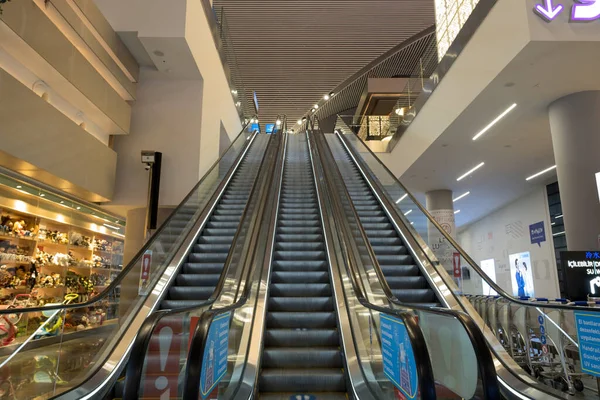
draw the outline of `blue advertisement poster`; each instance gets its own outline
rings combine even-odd
[[[228,344],[230,320],[230,312],[215,317],[209,329],[206,346],[203,357],[201,376],[201,393],[202,399],[206,399],[220,381],[225,375],[227,371],[227,366]]]
[[[381,337],[384,368],[384,373],[390,380],[407,398],[412,399],[416,398],[418,387],[418,378],[415,359],[408,333],[404,324],[400,319],[382,314],[381,319]]]
[[[596,377],[600,377],[600,315],[597,313],[581,312],[575,312],[575,319],[579,345],[579,350],[581,359],[582,371],[588,374]]]

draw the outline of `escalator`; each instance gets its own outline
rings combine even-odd
[[[272,271],[267,310],[259,386],[260,398],[269,400],[294,398],[295,394],[310,393],[320,399],[346,399],[346,380],[336,312],[332,294],[331,281],[313,175],[306,135],[289,135],[275,240]]]
[[[269,137],[265,135],[259,135],[250,146],[247,154],[239,166],[222,196],[214,209],[196,243],[191,250],[168,292],[160,305],[160,309],[172,309],[195,306],[206,300],[212,295],[219,280],[235,234],[259,169],[255,166],[260,165]],[[184,213],[176,221],[184,224],[188,222]]]
[[[344,181],[377,259],[394,296],[401,302],[409,304],[418,304],[426,306],[439,306],[440,304],[435,293],[390,221],[383,208],[352,161],[348,152],[339,145],[331,145],[332,140],[339,140],[333,135],[326,135],[333,155],[343,177]]]

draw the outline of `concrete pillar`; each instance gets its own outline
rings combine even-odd
[[[566,236],[567,246],[570,251],[599,250],[600,220],[600,206],[595,176],[600,170],[600,158],[597,153],[600,148],[600,91],[587,91],[572,94],[564,97],[552,103],[549,107],[549,117],[561,199]]]
[[[426,193],[426,208],[432,216],[450,236],[455,237],[456,233],[455,219],[453,201],[453,194],[451,190],[435,190]],[[453,272],[453,248],[447,242],[444,236],[432,224],[428,224],[428,242],[438,260],[451,275]]]

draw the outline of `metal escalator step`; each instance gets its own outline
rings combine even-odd
[[[226,214],[213,214],[210,219],[210,222],[219,222],[217,223],[226,222],[235,222],[236,224],[236,228],[239,224],[239,219],[240,221],[241,214],[234,215]]]
[[[201,244],[227,244],[229,247],[233,241],[234,235],[229,236],[229,235],[225,236],[209,235],[205,234],[200,237],[199,242]]]
[[[408,251],[405,246],[397,245],[382,245],[384,246],[376,245],[372,245],[372,247],[376,255],[408,255]]]
[[[402,241],[399,237],[395,236],[396,237],[375,237],[369,238],[369,241],[372,246],[385,246],[402,245]]]
[[[219,274],[222,272],[224,265],[223,263],[188,263],[183,264],[182,274]]]
[[[368,238],[379,237],[397,237],[397,233],[393,230],[390,224],[386,224],[386,226],[390,226],[388,228],[376,229],[367,229],[366,224],[362,224],[365,229],[365,234],[366,232]]]
[[[303,393],[308,392],[338,392],[346,390],[343,370],[339,368],[331,369],[306,369],[263,369],[259,381],[259,390],[262,392],[270,392],[295,391]]]
[[[216,286],[220,278],[220,274],[178,274],[176,278],[176,284],[179,286]]]
[[[275,259],[286,260],[314,260],[325,259],[326,256],[324,251],[287,251],[275,250]]]
[[[236,229],[222,228],[217,227],[213,228],[208,228],[208,227],[203,231],[203,236],[208,236],[206,237],[214,236],[221,237],[228,236],[232,237],[236,234]]]
[[[339,346],[339,333],[337,329],[313,329],[309,330],[287,329],[267,329],[265,336],[265,346],[272,347],[289,347],[293,346],[302,348],[307,347],[322,347]]]
[[[194,263],[199,263],[204,262],[213,263],[220,262],[224,263],[226,260],[228,255],[227,251],[223,253],[191,253],[188,257],[188,261]]]
[[[321,227],[317,224],[313,226],[298,227],[294,227],[278,226],[277,231],[278,234],[321,234]]]
[[[380,255],[376,254],[376,257],[380,265],[384,265],[405,264],[409,264],[413,263],[413,257],[407,254],[401,255],[385,255],[387,254]]]
[[[319,222],[320,219],[318,214],[315,212],[316,213],[305,214],[301,214],[281,213],[279,217],[279,218],[281,222],[294,221],[312,221]]]
[[[375,224],[382,223],[387,223],[388,221],[387,217],[385,216],[360,216],[359,214],[359,218],[361,222],[361,224],[365,224],[372,223],[370,224],[377,223]]]
[[[270,290],[269,295],[275,297],[310,297],[331,296],[332,293],[330,284],[326,283],[287,283],[289,284],[281,283],[274,283],[270,285]]]
[[[302,241],[297,242],[289,241],[277,241],[275,246],[276,250],[297,252],[300,251],[320,251],[324,250],[324,243],[320,241],[316,242]]]
[[[324,239],[322,234],[279,234],[279,232],[276,236],[276,240],[278,243],[283,242],[322,242]]]
[[[262,368],[343,368],[343,363],[341,353],[339,348],[268,348],[263,351],[262,364]]]
[[[272,271],[272,282],[275,283],[329,283],[329,276],[328,271],[295,271],[293,272],[289,271]]]
[[[316,219],[312,220],[280,220],[279,222],[280,226],[285,227],[319,227],[320,229],[320,221]]]
[[[413,276],[420,275],[420,270],[418,266],[413,264],[407,264],[403,265],[399,264],[392,264],[388,265],[382,265],[381,267],[382,271],[386,277],[401,276]]]
[[[336,316],[334,312],[269,312],[266,319],[267,327],[277,329],[285,328],[298,329],[311,329],[336,328]]]
[[[228,253],[231,247],[231,243],[210,243],[206,244],[197,244],[193,246],[193,251],[197,253]]]
[[[173,286],[169,288],[168,293],[168,300],[207,300],[214,291],[215,287],[213,284],[209,286]]]
[[[285,260],[274,260],[274,271],[295,271],[302,270],[306,272],[323,271],[327,271],[327,262],[324,260],[311,260],[307,261]]]
[[[398,298],[398,300],[404,303],[412,303],[416,304],[425,303],[436,303],[437,299],[433,290],[429,288],[423,289],[414,289],[392,289],[392,293]]]
[[[423,276],[419,275],[417,276],[386,276],[386,279],[391,289],[421,289],[428,288],[428,284],[426,278]]]
[[[268,311],[275,311],[298,312],[314,312],[333,311],[334,309],[332,297],[275,297],[271,295],[268,301]]]

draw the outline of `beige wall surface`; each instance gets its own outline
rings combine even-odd
[[[89,198],[86,200],[94,201],[109,200],[113,195],[113,188],[115,176],[117,156],[115,152],[93,137],[3,70],[0,69],[0,138],[0,150],[28,163],[60,179],[66,180],[96,195],[96,198]],[[31,176],[31,171],[17,171]]]

